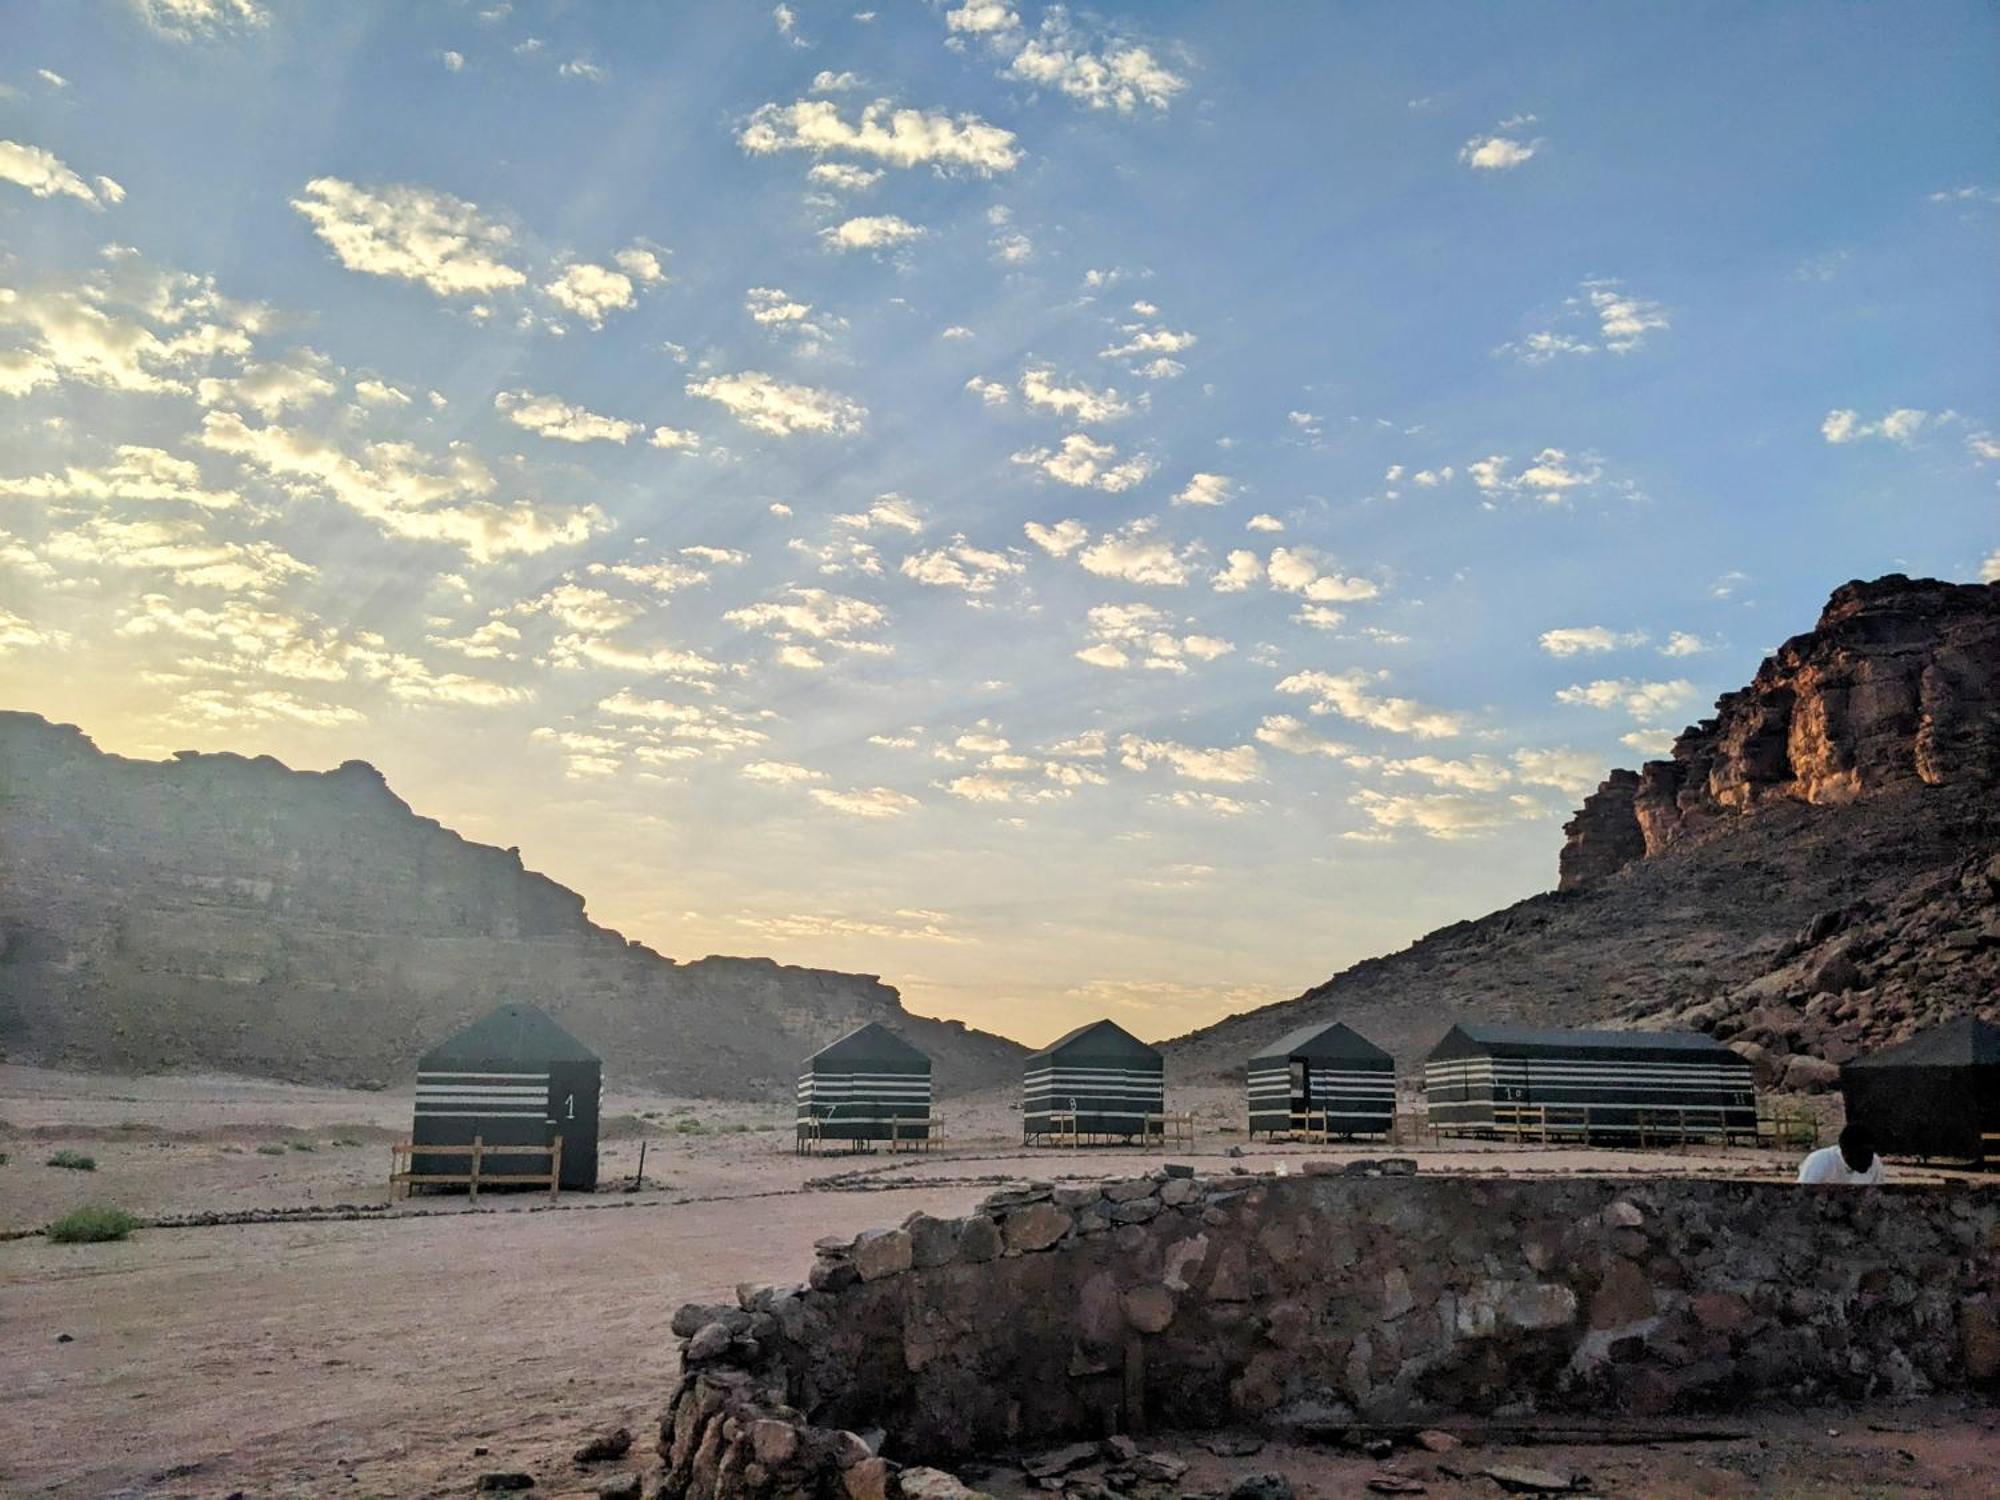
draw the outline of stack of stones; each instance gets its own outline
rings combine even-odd
[[[996,1192],[963,1219],[914,1215],[900,1227],[821,1241],[805,1284],[739,1287],[736,1304],[681,1308],[683,1377],[660,1430],[667,1500],[965,1500],[965,1487],[938,1469],[908,1467],[1162,1427],[1279,1430],[1555,1409],[1634,1412],[1730,1408],[1762,1398],[1887,1397],[1972,1387],[2000,1380],[2000,1192],[1980,1188],[1817,1191],[1750,1182],[1420,1178],[1409,1159],[1307,1164],[1303,1174],[1203,1178],[1184,1165],[1089,1185],[1033,1183]]]

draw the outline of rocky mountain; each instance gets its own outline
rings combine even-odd
[[[506,998],[535,1000],[603,1054],[609,1079],[706,1097],[788,1097],[800,1058],[858,1024],[879,1020],[931,1054],[945,1092],[1016,1075],[1024,1048],[999,1037],[907,1013],[896,990],[878,979],[728,956],[680,964],[589,920],[580,895],[524,867],[518,853],[475,843],[410,810],[373,767],[355,760],[326,773],[292,771],[272,758],[186,752],[160,763],[102,754],[80,730],[25,713],[0,713],[0,1048],[15,1060],[120,1072],[193,1067],[337,1084],[407,1080],[423,1048]]]
[[[1840,1061],[1961,1013],[2000,1014],[2000,586],[1885,577],[1836,589],[1814,629],[1783,644],[1744,689],[1723,696],[1713,716],[1681,733],[1669,759],[1611,773],[1566,826],[1558,890],[1432,933],[1402,952],[1356,965],[1291,1001],[1235,1017],[1167,1045],[1171,1073],[1184,1077],[1231,1073],[1258,1042],[1312,1021],[1342,1019],[1413,1064],[1459,1019],[1705,1029],[1751,1056],[1768,1082],[1824,1088]]]

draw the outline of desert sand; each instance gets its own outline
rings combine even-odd
[[[961,1212],[997,1181],[1131,1174],[1166,1158],[1161,1153],[1023,1151],[1006,1097],[946,1101],[951,1141],[931,1155],[795,1157],[783,1109],[609,1093],[599,1194],[548,1204],[538,1195],[388,1201],[388,1145],[408,1128],[410,1094],[301,1088],[225,1077],[109,1078],[0,1066],[0,1151],[0,1327],[0,1494],[75,1496],[462,1496],[489,1469],[534,1472],[541,1493],[589,1493],[598,1480],[567,1461],[592,1432],[627,1425],[637,1438],[625,1467],[644,1466],[678,1363],[667,1320],[681,1301],[729,1299],[737,1282],[799,1279],[816,1237],[898,1222],[912,1211]],[[1758,1420],[1758,1439],[1672,1449],[1540,1450],[1621,1495],[1811,1493],[1993,1493],[2000,1476],[1991,1411],[1944,1407]],[[1786,1177],[1793,1162],[1758,1151],[1613,1152],[1452,1144],[1399,1146],[1428,1172],[1538,1172]],[[1170,1153],[1214,1172],[1384,1151],[1251,1145],[1224,1129],[1236,1100],[1218,1088],[1180,1098],[1207,1122],[1194,1148]],[[113,1202],[153,1221],[202,1215],[267,1220],[143,1228],[126,1243],[58,1246],[31,1231],[81,1202]],[[1382,1466],[1360,1455],[1275,1451],[1231,1464],[1282,1468],[1314,1493],[1354,1493]],[[1455,1479],[1426,1459],[1430,1493],[1494,1494],[1489,1479]],[[92,1154],[95,1172],[64,1171],[44,1164],[62,1147]],[[1218,1461],[1190,1447],[1195,1481]],[[645,1184],[626,1193],[643,1142]]]

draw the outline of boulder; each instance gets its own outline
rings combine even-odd
[[[999,1226],[993,1219],[979,1214],[964,1221],[959,1235],[959,1255],[962,1260],[973,1263],[987,1262],[999,1258],[1005,1246]]]
[[[1071,1228],[1073,1221],[1071,1214],[1050,1202],[1031,1205],[1008,1214],[1004,1222],[1004,1235],[1008,1251],[1016,1253],[1030,1253],[1047,1249],[1059,1242]]]
[[[961,1220],[943,1219],[920,1213],[911,1216],[904,1226],[911,1239],[913,1267],[926,1268],[949,1263],[957,1257],[961,1230]]]
[[[1818,1093],[1838,1086],[1840,1078],[1839,1066],[1824,1059],[1801,1054],[1791,1057],[1785,1065],[1782,1087],[1792,1091]]]
[[[909,1232],[901,1229],[877,1229],[867,1231],[858,1237],[854,1246],[853,1261],[856,1272],[862,1281],[871,1282],[909,1270],[914,1262],[913,1240]]]
[[[955,1476],[938,1469],[926,1467],[914,1467],[901,1470],[896,1476],[898,1490],[904,1500],[971,1500],[983,1494],[967,1486]]]
[[[1172,1322],[1175,1312],[1175,1300],[1164,1286],[1143,1286],[1127,1291],[1121,1301],[1127,1322],[1135,1329],[1143,1333],[1160,1333]]]

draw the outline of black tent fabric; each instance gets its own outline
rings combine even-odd
[[[862,1142],[880,1140],[927,1140],[932,1107],[932,1063],[928,1056],[883,1025],[871,1022],[826,1046],[806,1060],[797,1087],[797,1131],[799,1140]]]
[[[556,1135],[562,1136],[560,1188],[588,1192],[596,1187],[601,1079],[601,1060],[538,1006],[512,1002],[499,1007],[423,1054],[418,1061],[412,1145],[464,1146],[478,1140],[486,1145],[550,1147]],[[411,1167],[418,1174],[464,1173],[467,1158],[416,1152]],[[509,1155],[492,1171],[522,1175],[547,1171],[548,1157]]]
[[[1077,1135],[1135,1139],[1146,1133],[1146,1117],[1164,1113],[1164,1066],[1161,1054],[1106,1018],[1077,1028],[1030,1057],[1024,1062],[1023,1139],[1031,1140],[1053,1133],[1052,1114],[1075,1113]]]
[[[2000,1025],[1975,1017],[1965,1017],[1911,1037],[1908,1041],[1843,1065],[1841,1081],[1848,1121],[1866,1126],[1882,1154],[1960,1158],[2000,1157]]]
[[[1445,1133],[1510,1134],[1557,1128],[1610,1144],[1637,1144],[1646,1138],[1696,1130],[1754,1138],[1758,1126],[1751,1064],[1713,1038],[1699,1033],[1548,1029],[1476,1024],[1455,1025],[1426,1058],[1424,1086],[1432,1127]]]
[[[1387,1135],[1393,1132],[1395,1101],[1395,1070],[1392,1056],[1341,1022],[1305,1027],[1288,1034],[1250,1058],[1248,1065],[1247,1093],[1250,1133],[1284,1134],[1298,1129],[1321,1130],[1333,1135]]]

